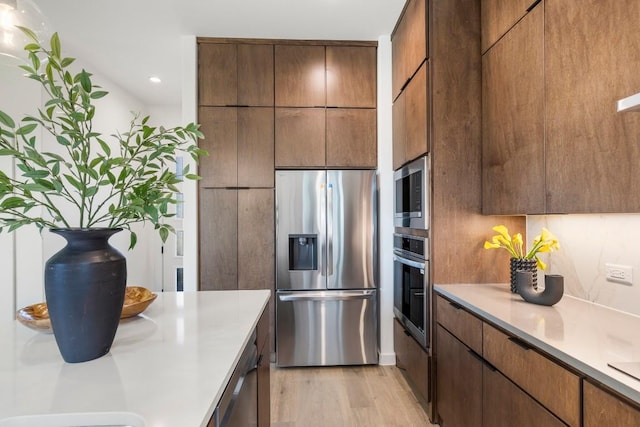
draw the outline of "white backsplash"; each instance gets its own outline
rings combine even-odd
[[[532,240],[540,233],[541,228],[545,227],[558,237],[561,249],[542,258],[549,265],[545,273],[560,274],[565,277],[565,293],[570,295],[640,316],[640,214],[608,214],[594,215],[565,215],[527,216],[527,232],[529,248]],[[610,263],[631,266],[633,270],[632,285],[628,285],[605,281],[605,263]],[[539,282],[543,280],[539,275]]]

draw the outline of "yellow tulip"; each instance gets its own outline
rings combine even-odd
[[[512,239],[507,228],[503,225],[498,225],[491,228],[499,234],[492,237],[491,241],[485,241],[484,248],[489,249],[503,248],[507,250],[512,257],[518,258],[533,259],[535,258],[538,268],[545,270],[547,265],[535,254],[552,252],[560,248],[559,240],[546,228],[542,228],[541,234],[535,237],[532,248],[525,256],[523,252],[524,241],[521,233],[514,234]]]
[[[541,261],[539,257],[534,257],[536,258],[537,266],[538,268],[542,270],[546,270],[546,265],[545,263]]]
[[[500,245],[495,243],[492,243],[488,241],[485,241],[484,246],[485,250],[486,249],[500,248]]]

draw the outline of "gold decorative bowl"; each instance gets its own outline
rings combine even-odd
[[[143,287],[132,286],[126,288],[125,298],[122,312],[121,319],[132,317],[142,313],[156,298],[158,295]],[[44,302],[22,308],[16,312],[16,318],[19,322],[28,327],[39,332],[52,333],[51,325],[48,312],[47,304]]]

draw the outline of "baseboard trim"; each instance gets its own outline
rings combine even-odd
[[[396,363],[396,356],[394,352],[390,353],[379,353],[379,360],[378,364],[381,365],[395,365]]]

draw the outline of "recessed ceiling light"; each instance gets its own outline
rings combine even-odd
[[[151,76],[150,78],[149,76],[149,81],[155,84],[157,84],[161,83],[161,79],[159,77],[155,76]]]

